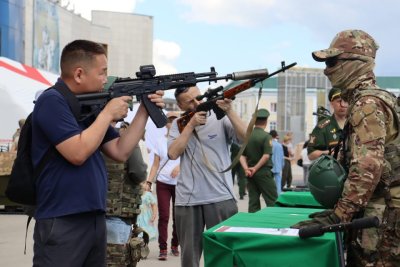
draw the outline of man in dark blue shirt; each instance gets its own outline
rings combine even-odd
[[[40,175],[37,184],[37,207],[35,215],[36,223],[34,233],[34,266],[105,266],[106,246],[105,212],[107,188],[107,177],[105,165],[100,151],[116,161],[126,161],[143,134],[148,115],[143,105],[140,106],[135,117],[124,135],[120,137],[110,124],[127,116],[128,103],[133,97],[125,96],[112,99],[92,122],[77,122],[66,100],[57,89],[44,91],[37,101],[33,113],[33,134],[32,159],[35,167],[51,146],[56,148],[58,155],[53,156]],[[63,49],[61,57],[61,76],[56,87],[66,87],[74,94],[92,93],[102,91],[107,81],[107,59],[105,49],[99,44],[84,40],[77,40],[70,43]],[[158,91],[148,97],[160,107],[164,106],[162,99],[163,91]]]

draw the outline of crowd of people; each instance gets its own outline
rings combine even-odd
[[[152,152],[154,156],[149,173],[137,149],[149,116],[144,104],[140,104],[134,119],[117,129],[114,124],[127,116],[130,95],[111,99],[97,116],[77,121],[68,102],[57,88],[65,87],[73,94],[93,93],[102,90],[107,82],[107,59],[104,47],[92,41],[76,40],[65,46],[60,57],[61,75],[53,89],[44,91],[36,101],[32,119],[33,132],[32,161],[35,166],[50,147],[55,147],[56,152],[41,173],[37,183],[37,202],[35,217],[33,266],[133,266],[148,255],[144,249],[151,239],[158,239],[160,260],[167,260],[169,254],[181,258],[181,266],[198,266],[203,249],[202,232],[220,223],[238,212],[237,200],[233,191],[233,175],[239,180],[239,195],[241,199],[248,193],[248,212],[260,211],[260,195],[268,208],[273,205],[283,189],[292,187],[291,163],[294,158],[293,138],[290,132],[281,141],[276,129],[266,133],[269,111],[262,108],[256,111],[256,120],[238,165],[232,172],[221,170],[232,163],[231,154],[236,154],[246,138],[246,125],[232,107],[232,99],[216,100],[216,106],[226,114],[220,121],[213,112],[198,111],[200,90],[197,86],[180,87],[175,90],[175,97],[180,110],[191,114],[183,128],[178,124],[180,113],[167,113],[167,135],[160,137]],[[361,30],[347,30],[337,34],[328,49],[312,52],[313,59],[326,63],[325,73],[333,85],[328,96],[333,112],[332,116],[319,121],[306,142],[301,153],[306,185],[310,164],[322,155],[333,155],[339,159],[348,173],[343,192],[334,209],[293,226],[299,228],[314,225],[328,225],[374,214],[384,223],[376,229],[353,231],[348,235],[347,252],[348,266],[396,266],[400,260],[400,242],[397,231],[400,216],[399,175],[395,162],[386,156],[388,144],[398,142],[399,129],[398,118],[389,94],[376,85],[373,67],[378,46],[371,36]],[[148,96],[149,100],[160,108],[164,107],[162,90]],[[172,235],[168,252],[168,221],[172,219]]]

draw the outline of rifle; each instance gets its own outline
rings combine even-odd
[[[299,229],[299,237],[302,239],[306,239],[306,238],[322,236],[325,232],[335,232],[337,247],[339,254],[338,256],[340,265],[342,267],[346,267],[344,254],[343,249],[343,240],[341,234],[338,232],[352,229],[354,230],[375,227],[379,227],[380,223],[378,217],[374,216],[372,217],[367,217],[356,219],[350,222],[346,223],[333,224],[327,226],[319,225],[315,225]]]
[[[323,119],[332,117],[331,116],[331,114],[329,110],[322,106],[318,106],[317,111],[318,112],[313,112],[312,114],[316,116],[317,116],[318,120],[319,123],[322,119]]]
[[[214,89],[209,89],[202,95],[197,96],[196,99],[199,101],[205,98],[208,100],[202,103],[197,106],[195,111],[188,111],[182,114],[182,115],[177,121],[179,131],[182,132],[185,127],[195,113],[201,111],[208,111],[213,110],[218,120],[222,119],[225,115],[224,111],[220,109],[216,103],[217,100],[221,100],[225,98],[234,99],[237,94],[242,92],[255,86],[256,84],[265,80],[296,65],[298,63],[293,63],[286,66],[284,61],[282,61],[280,69],[270,74],[267,73],[264,77],[249,78],[249,80],[231,88],[221,92],[224,88],[221,86]]]
[[[138,101],[142,101],[149,115],[157,127],[160,128],[166,125],[167,119],[161,108],[158,107],[148,99],[148,95],[153,93],[158,90],[166,90],[173,89],[184,86],[188,87],[196,85],[199,82],[216,82],[219,80],[242,80],[267,76],[269,72],[265,69],[237,72],[223,76],[219,76],[214,67],[210,67],[210,72],[200,73],[189,72],[176,74],[155,76],[156,72],[153,65],[142,65],[136,74],[137,78],[116,78],[115,80],[106,92],[92,93],[76,95],[80,106],[80,112],[79,121],[83,121],[90,117],[97,116],[107,103],[111,99],[122,96],[136,96]]]

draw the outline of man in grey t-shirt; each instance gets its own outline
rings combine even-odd
[[[215,102],[227,115],[219,121],[213,112],[209,114],[203,111],[195,113],[180,133],[177,120],[173,122],[168,140],[168,154],[170,159],[180,158],[180,176],[177,182],[175,206],[175,217],[178,236],[181,246],[181,265],[187,267],[198,267],[202,251],[202,234],[205,228],[210,228],[235,214],[238,210],[233,191],[232,175],[230,171],[222,173],[218,172],[229,166],[231,162],[229,146],[233,141],[238,142],[244,139],[246,127],[237,114],[232,110],[230,98]],[[195,86],[176,89],[175,96],[179,107],[184,111],[194,112],[200,103],[196,98],[200,94],[200,90]]]

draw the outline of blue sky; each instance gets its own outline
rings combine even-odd
[[[266,68],[271,72],[279,67],[283,59],[287,63],[298,62],[297,66],[323,68],[325,64],[316,62],[311,57],[311,51],[327,48],[336,33],[342,30],[355,28],[365,30],[373,36],[380,46],[377,55],[375,73],[380,76],[400,76],[399,56],[400,30],[400,2],[388,0],[373,1],[369,0],[338,0],[334,1],[314,0],[135,0],[95,0],[75,0],[75,12],[81,13],[84,17],[90,16],[90,9],[95,9],[134,13],[153,16],[154,22],[154,62],[158,74],[193,71],[198,72],[208,71],[210,66],[214,66],[220,75],[243,70]]]

